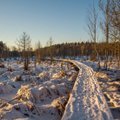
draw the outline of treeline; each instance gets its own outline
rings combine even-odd
[[[49,46],[43,47],[44,48],[40,47],[38,50],[38,48],[29,50],[29,53],[31,57],[37,56],[41,57],[39,59],[48,57],[52,56],[53,57],[58,57],[63,58],[70,57],[68,58],[73,57],[78,57],[87,56],[92,60],[97,60],[96,55],[95,57],[95,52],[94,47],[95,43],[91,42],[76,42],[72,43],[67,43],[57,44]],[[13,47],[11,51],[7,46],[6,45],[6,44],[1,41],[0,42],[0,57],[2,58],[6,58],[6,57],[10,58],[11,57],[20,57],[22,55],[22,51],[20,51],[15,47]],[[109,57],[113,58],[111,59],[115,59],[117,58],[119,54],[120,44],[119,42],[113,43],[115,42],[112,42],[106,45],[108,45],[108,51]],[[99,53],[100,59],[103,60],[105,59],[106,42],[102,42],[100,43],[96,43],[96,48]]]
[[[14,47],[10,50],[6,45],[6,44],[1,41],[0,42],[0,58],[5,58],[3,59],[10,58],[23,58],[19,60],[24,60],[26,59],[28,63],[29,58],[34,58],[35,62],[36,63],[34,64],[39,63],[40,65],[41,59],[48,58],[52,58],[50,59],[57,58],[67,58],[65,57],[72,58],[82,58],[84,56],[87,58],[85,59],[89,59],[93,61],[99,61],[106,60],[106,45],[107,47],[108,54],[109,58],[109,61],[113,61],[113,60],[118,62],[119,61],[119,57],[120,53],[119,54],[120,48],[120,42],[111,42],[106,44],[106,42],[97,43],[89,42],[83,42],[67,43],[51,45],[44,47],[40,47],[40,42],[35,49],[30,48],[28,49],[25,48],[21,49],[21,50],[15,47]],[[95,51],[94,49],[94,45],[96,45],[96,48],[99,53],[99,56],[96,57]],[[26,64],[28,64],[27,62]]]
[[[0,58],[7,58],[9,53],[9,49],[5,43],[2,42],[4,41],[0,41]]]
[[[41,55],[44,57],[49,57],[50,55],[50,51],[52,51],[52,55],[55,57],[59,57],[64,58],[68,56],[69,57],[74,57],[89,56],[90,59],[91,57],[91,60],[97,60],[96,56],[95,55],[94,45],[95,43],[87,42],[76,42],[74,43],[66,43],[53,45],[49,47],[47,47],[41,48]],[[119,53],[119,48],[118,50],[117,46],[120,46],[120,45],[119,41],[118,43],[109,43],[108,46],[108,53],[111,58],[117,58],[117,57]],[[99,55],[102,61],[103,60],[105,59],[105,55],[106,43],[104,42],[100,43],[96,43],[96,44],[96,48],[99,53]]]

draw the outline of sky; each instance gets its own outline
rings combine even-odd
[[[54,44],[66,42],[77,42],[86,41],[89,39],[87,31],[87,19],[88,11],[92,4],[92,0],[0,0],[0,41],[6,42],[5,43],[9,46],[13,46],[15,45],[15,41],[21,36],[23,32],[25,32],[30,35],[32,42],[33,47],[37,41],[40,41],[43,46],[45,46],[47,41],[52,37]],[[95,6],[97,6],[97,4],[98,0],[95,0]]]

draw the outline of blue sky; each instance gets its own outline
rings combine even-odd
[[[4,41],[7,45],[11,46],[15,45],[15,42],[18,37],[24,32],[25,32],[31,36],[33,46],[38,40],[39,40],[43,46],[44,46],[51,36],[52,36],[54,43],[71,42],[85,41],[88,40],[87,29],[86,31],[87,27],[86,25],[87,21],[88,10],[92,4],[92,0],[0,0],[0,40]],[[97,7],[97,1],[99,0],[95,0],[95,4]]]

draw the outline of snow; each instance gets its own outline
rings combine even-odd
[[[112,120],[113,118],[107,104],[102,92],[96,79],[94,71],[89,67],[77,61],[71,60],[64,60],[61,62],[53,62],[51,65],[48,61],[43,62],[39,65],[37,64],[35,69],[33,61],[30,65],[30,71],[23,71],[23,63],[19,63],[16,61],[9,61],[9,67],[7,62],[5,62],[5,68],[0,68],[0,106],[5,105],[2,107],[0,107],[0,119],[3,120],[60,120]],[[79,68],[79,71],[76,71],[73,65],[63,62],[67,61],[73,64]],[[4,105],[5,102],[12,100],[14,101],[8,103]],[[104,73],[102,77],[107,77]],[[113,96],[118,96],[117,94]]]
[[[100,71],[96,73],[96,77],[98,78],[98,81],[100,85],[102,91],[105,96],[106,99],[110,109],[115,120],[116,119],[120,119],[120,110],[119,112],[120,104],[120,98],[119,100],[120,96],[120,75],[119,77],[120,73],[119,75],[120,71],[118,70],[114,70],[117,72],[115,72],[112,70],[103,70],[105,71]]]
[[[71,95],[70,93],[70,97],[65,109],[64,116],[63,114],[62,120],[112,120],[113,118],[109,108],[103,95],[101,91],[98,83],[97,82],[96,78],[95,78],[93,70],[89,67],[79,62],[74,61],[72,62],[78,66],[80,70],[78,76],[78,77],[75,83]]]
[[[11,85],[3,83],[0,83],[0,94],[3,94],[11,92],[13,89]]]
[[[65,106],[68,100],[69,95],[67,94],[71,92],[76,77],[75,77],[77,73],[72,67],[68,67],[65,63],[63,68],[61,67],[61,63],[57,63],[49,64],[49,62],[44,62],[39,65],[38,64],[36,68],[34,68],[32,62],[30,65],[30,71],[24,71],[22,66],[23,64],[22,63],[16,64],[16,61],[9,61],[9,66],[5,65],[6,67],[5,71],[0,76],[0,105],[0,119],[3,120],[7,119],[11,120],[15,119],[20,120],[24,119],[29,120],[50,120],[48,119],[55,120],[60,120],[63,114]],[[10,67],[12,71],[9,71],[9,69],[6,69]]]

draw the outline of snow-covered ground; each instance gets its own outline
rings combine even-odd
[[[113,118],[111,113],[109,109],[105,99],[101,91],[98,83],[94,75],[94,74],[93,70],[89,67],[79,62],[74,61],[72,62],[78,66],[80,70],[78,76],[78,77],[74,85],[73,89],[66,107],[66,109],[62,118],[62,120],[112,120]]]
[[[112,116],[105,99],[100,89],[99,85],[95,76],[95,72],[89,67],[79,62],[72,60],[68,61],[72,63],[79,68],[79,71],[71,64],[64,62],[54,62],[51,64],[47,61],[43,62],[35,68],[33,62],[31,62],[29,71],[23,71],[23,64],[15,61],[8,62],[4,62],[6,68],[0,68],[0,120],[57,120],[61,120],[59,119],[66,120],[113,120]]]
[[[64,63],[53,62],[53,64],[49,64],[49,62],[44,62],[39,65],[35,68],[33,63],[30,64],[30,70],[28,71],[24,71],[23,69],[23,65],[21,64],[17,64],[14,60],[13,62],[11,61],[8,67],[6,62],[5,64],[6,68],[0,68],[1,69],[0,82],[0,120],[13,120],[17,119],[23,120],[21,119],[34,120],[60,120],[63,114],[65,106],[68,100],[69,94],[70,94],[77,76],[78,71],[75,71],[74,67],[69,64],[69,65],[66,63],[62,64]]]
[[[88,61],[84,61],[83,63],[91,67],[96,71],[95,75],[97,79],[100,86],[101,90],[103,93],[106,99],[108,105],[112,113],[113,117],[115,120],[119,120],[120,118],[120,70],[118,64],[119,63],[115,61],[109,62],[108,63],[108,67],[107,71],[105,68],[104,70],[104,63],[105,62],[101,61],[101,68],[99,71],[97,68],[97,62]]]
[[[100,85],[102,91],[105,96],[106,99],[110,109],[111,109],[111,111],[113,115],[114,119],[120,119],[120,110],[119,112],[120,104],[120,71],[117,71],[117,69],[114,73],[112,70],[107,70],[96,72],[96,76],[98,79],[98,81]]]

